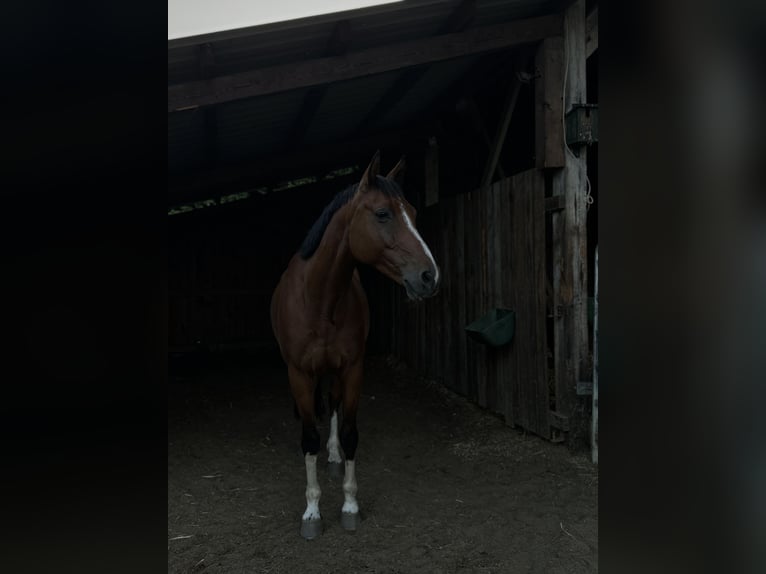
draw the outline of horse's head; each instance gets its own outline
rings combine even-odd
[[[356,260],[373,266],[385,275],[404,287],[410,299],[418,300],[435,295],[439,284],[440,272],[432,254],[415,227],[416,210],[405,198],[396,177],[402,176],[405,161],[403,157],[385,178],[379,175],[380,163],[379,153],[376,153],[361,179],[353,200],[354,208],[349,227],[349,243],[352,254]]]

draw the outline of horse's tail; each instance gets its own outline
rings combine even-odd
[[[314,391],[314,402],[315,400],[314,408],[315,418],[321,421],[326,411],[325,404],[323,400],[321,390],[324,377],[318,377],[317,380]],[[294,415],[296,419],[300,418],[297,406],[294,400]]]

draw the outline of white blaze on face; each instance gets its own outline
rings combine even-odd
[[[338,427],[338,420],[337,411],[332,414],[330,434],[327,444],[328,456],[328,462],[333,463],[338,463],[342,462],[339,450]]]
[[[400,201],[399,204],[402,216],[406,226],[414,236],[420,244],[424,252],[430,261],[435,271],[434,283],[438,285],[439,275],[439,269],[434,259],[428,246],[424,241],[415,227],[412,223],[409,217],[402,201]]]
[[[341,512],[354,514],[358,513],[358,505],[356,500],[357,484],[355,476],[355,460],[347,460],[345,464],[345,472],[343,484],[344,498],[345,500]]]
[[[305,456],[307,483],[306,493],[307,507],[303,515],[303,520],[317,520],[321,518],[319,510],[319,502],[321,495],[321,490],[318,482],[316,469],[317,455],[312,455],[307,453]]]

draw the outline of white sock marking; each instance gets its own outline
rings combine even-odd
[[[343,484],[344,497],[345,501],[342,508],[342,512],[355,514],[358,513],[358,506],[356,498],[357,488],[357,484],[355,476],[355,460],[347,460],[345,464],[345,474]]]
[[[424,241],[417,230],[413,225],[401,200],[399,203],[403,218],[408,228],[419,242],[426,255],[430,260],[435,270],[434,284],[438,284],[440,272],[438,267],[427,244]]]
[[[340,463],[342,460],[339,449],[338,428],[338,422],[337,411],[332,413],[330,435],[327,443],[328,457],[328,462],[333,463]]]
[[[319,502],[321,495],[321,490],[318,482],[316,469],[317,455],[306,454],[305,459],[307,482],[306,495],[307,507],[303,515],[303,520],[317,520],[321,518],[319,510]]]

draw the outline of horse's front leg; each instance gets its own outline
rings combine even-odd
[[[344,374],[341,381],[343,390],[343,418],[340,433],[340,440],[345,456],[345,474],[343,483],[344,499],[341,517],[341,524],[345,530],[355,531],[359,524],[359,509],[356,496],[357,492],[357,483],[355,473],[355,455],[358,443],[358,434],[356,422],[356,417],[363,376],[363,370],[361,360],[358,365],[349,368]]]
[[[321,492],[317,477],[317,459],[320,446],[320,438],[315,419],[314,406],[314,395],[316,384],[314,380],[291,366],[288,370],[291,390],[302,422],[302,448],[304,455],[307,483],[305,494],[307,503],[306,509],[302,517],[300,533],[303,538],[310,540],[320,535],[322,531],[322,522],[319,507]]]
[[[329,399],[331,417],[330,422],[330,431],[327,444],[328,458],[328,469],[331,476],[338,477],[342,477],[344,473],[343,468],[343,461],[340,452],[339,427],[338,416],[340,408],[341,392],[340,379],[337,377],[332,377]]]

